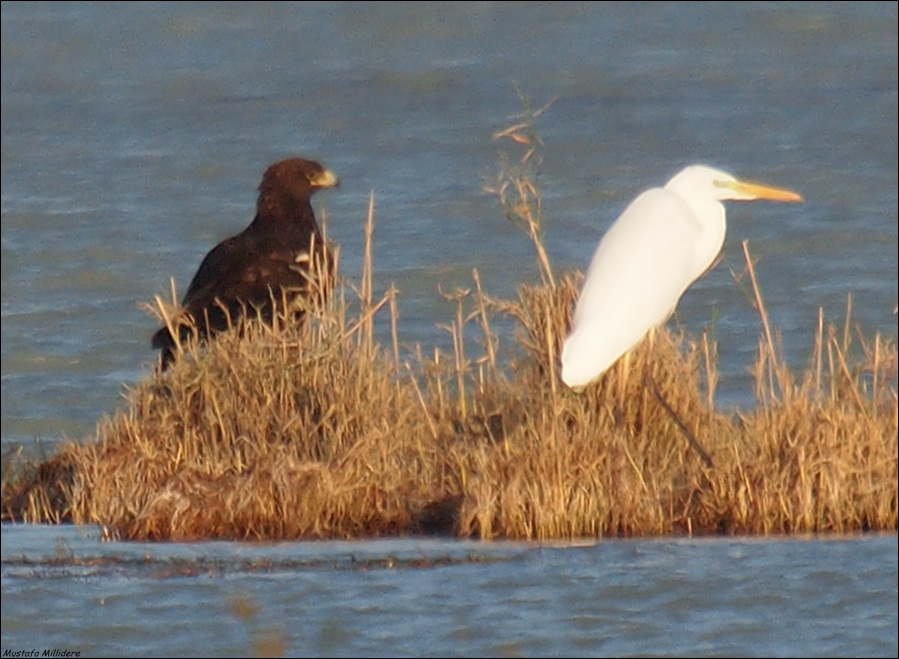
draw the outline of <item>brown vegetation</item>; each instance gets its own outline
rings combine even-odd
[[[714,408],[715,346],[705,336],[696,339],[662,329],[580,395],[568,390],[556,377],[558,351],[567,326],[580,275],[553,276],[540,239],[539,197],[531,181],[532,150],[496,184],[510,215],[523,222],[537,246],[542,284],[521,286],[516,300],[495,300],[483,292],[475,271],[471,289],[455,293],[454,352],[401,356],[396,329],[396,296],[392,287],[379,299],[374,298],[369,246],[361,286],[312,303],[306,324],[249,322],[244,332],[228,332],[201,349],[190,341],[179,347],[188,353],[165,374],[155,374],[132,391],[128,405],[99,423],[95,439],[62,446],[57,456],[39,465],[15,465],[4,470],[2,493],[2,519],[103,524],[112,538],[180,540],[198,538],[265,539],[353,537],[440,532],[464,537],[533,539],[699,533],[799,533],[897,529],[897,350],[892,342],[852,335],[848,313],[842,331],[820,321],[809,367],[799,376],[787,369],[757,294],[764,329],[756,365],[757,407],[731,417]],[[519,347],[513,355],[499,355],[491,323],[496,314],[509,314],[519,322]],[[526,122],[502,135],[529,147],[537,143]],[[374,342],[376,316],[390,323],[391,341],[386,349]]]

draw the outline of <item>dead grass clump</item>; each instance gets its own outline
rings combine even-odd
[[[525,412],[522,420],[499,443],[478,449],[477,454],[459,462],[469,470],[458,530],[466,536],[548,538],[587,536],[664,534],[691,528],[692,501],[706,489],[707,473],[703,455],[692,450],[690,440],[709,444],[728,428],[728,421],[709,408],[698,386],[700,360],[697,348],[688,344],[686,353],[682,353],[683,339],[663,330],[636,350],[629,361],[630,368],[617,368],[581,394],[576,394],[547,376],[548,364],[555,364],[559,343],[554,337],[564,337],[575,289],[572,277],[562,278],[569,304],[547,304],[548,291],[522,288],[518,302],[509,304],[518,318],[544,317],[526,328],[523,343],[529,350],[509,386]],[[559,311],[554,316],[544,313],[553,307]],[[685,434],[683,418],[691,420]]]
[[[365,264],[358,290],[344,282],[327,301],[320,295],[304,310],[305,322],[297,325],[289,313],[276,318],[273,327],[252,319],[199,349],[193,341],[179,347],[181,357],[166,374],[155,373],[131,392],[128,405],[100,423],[91,442],[65,444],[55,457],[32,464],[3,465],[2,516],[6,521],[102,523],[112,537],[132,539],[287,539],[443,533],[466,537],[534,539],[700,533],[790,533],[897,529],[897,353],[895,343],[852,333],[849,317],[841,331],[820,321],[809,367],[797,375],[783,361],[746,253],[763,329],[756,365],[757,408],[734,415],[724,415],[713,405],[716,380],[715,344],[661,328],[580,395],[563,386],[557,375],[558,356],[580,280],[578,273],[554,277],[541,241],[541,207],[533,167],[539,163],[538,140],[528,127],[530,119],[498,134],[526,148],[524,157],[495,184],[508,212],[534,240],[542,283],[521,286],[514,300],[495,300],[485,293],[475,270],[472,289],[451,292],[453,353],[425,353],[401,362],[393,288],[375,298],[370,245],[374,208],[369,207]],[[517,349],[501,352],[491,326],[498,313],[513,317],[519,326]],[[390,328],[390,346],[383,348],[373,338],[376,315]]]
[[[60,523],[70,520],[70,503],[78,474],[78,466],[71,453],[65,449],[51,458],[43,457],[39,458],[24,455],[21,446],[3,456],[2,494],[2,519],[20,519],[26,522],[37,523],[41,522]]]
[[[490,315],[502,310],[521,320],[521,348],[504,370],[486,339],[481,352],[470,349],[399,365],[394,352],[366,342],[365,314],[347,323],[345,302],[300,327],[269,328],[253,321],[243,332],[225,333],[200,353],[194,348],[164,376],[156,374],[132,392],[129,405],[99,424],[95,441],[65,445],[53,459],[3,478],[3,514],[5,519],[106,524],[114,536],[133,539],[370,537],[376,535],[436,532],[483,538],[553,538],[655,535],[677,533],[774,533],[897,529],[896,347],[878,338],[863,346],[862,358],[853,361],[833,330],[819,332],[821,362],[796,379],[779,360],[773,367],[765,344],[758,365],[759,407],[731,418],[714,409],[708,387],[715,373],[709,343],[661,330],[582,394],[575,394],[550,376],[576,286],[574,277],[563,277],[557,287],[522,287],[516,300],[496,301],[479,294],[466,299],[457,336],[461,346],[475,325],[489,334]]]
[[[754,411],[741,417],[745,435],[755,440],[743,448],[749,453],[736,461],[742,471],[733,481],[743,486],[729,498],[737,505],[732,513],[737,531],[755,529],[763,522],[760,532],[841,532],[876,529],[895,529],[897,516],[897,441],[896,346],[877,336],[853,360],[848,308],[846,330],[840,339],[834,326],[825,327],[821,319],[810,366],[801,379],[796,379],[778,356],[774,346],[760,346],[760,354],[775,355],[756,362],[756,377],[760,403]]]

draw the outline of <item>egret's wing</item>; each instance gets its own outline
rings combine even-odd
[[[663,189],[652,189],[639,196],[612,225],[600,243],[589,268],[575,311],[572,330],[564,345],[562,357],[563,379],[571,386],[583,385],[599,376],[619,357],[638,343],[649,330],[665,321],[692,280],[693,244],[700,236],[700,227],[692,212],[679,196]]]

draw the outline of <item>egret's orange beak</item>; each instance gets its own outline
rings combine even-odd
[[[749,199],[763,199],[784,202],[800,202],[805,199],[800,194],[790,190],[778,188],[756,183],[741,181],[724,181],[715,183],[722,187],[727,187],[732,189]]]

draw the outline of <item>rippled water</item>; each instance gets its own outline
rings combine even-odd
[[[802,191],[804,205],[731,204],[723,264],[696,284],[680,303],[676,321],[694,332],[710,324],[720,345],[720,405],[752,405],[749,364],[760,332],[757,315],[727,269],[741,270],[740,239],[749,239],[772,320],[782,331],[786,357],[796,366],[806,362],[819,306],[838,321],[852,292],[854,318],[864,330],[896,336],[898,163],[897,3],[364,3],[2,3],[2,445],[90,435],[98,418],[117,409],[122,388],[148,373],[153,319],[140,307],[175,277],[182,291],[206,250],[250,221],[260,172],[273,160],[295,153],[319,158],[342,177],[342,187],[318,196],[348,274],[360,270],[362,227],[370,192],[376,204],[375,270],[382,289],[394,280],[400,290],[401,335],[406,344],[447,345],[448,336],[435,326],[453,313],[437,289],[469,284],[474,266],[493,294],[513,294],[517,283],[537,280],[533,249],[481,188],[499,162],[492,134],[521,110],[515,86],[540,104],[557,99],[537,124],[546,146],[542,175],[547,247],[556,269],[584,268],[603,230],[641,189],[662,183],[686,163],[707,162],[745,176]],[[261,574],[230,570],[215,576],[163,577],[138,571],[25,568],[3,564],[3,646],[79,642],[92,653],[230,653],[248,647],[248,633],[227,611],[230,599],[244,592],[298,654],[805,654],[896,654],[896,539],[892,537],[810,541],[611,542],[583,548],[476,546],[475,552],[511,554],[501,561],[415,569],[287,569]],[[60,529],[4,529],[4,561],[11,541],[29,556],[47,556]],[[456,543],[312,546],[337,557],[364,551],[455,553]],[[159,551],[204,553],[231,545],[173,545]],[[313,552],[304,544],[277,551]]]
[[[232,543],[199,543],[186,545],[98,544],[95,532],[62,528],[23,529],[3,534],[3,649],[65,647],[92,655],[159,656],[245,654],[266,640],[288,655],[392,656],[896,656],[899,625],[899,547],[896,536],[808,539],[736,539],[625,541],[573,544],[482,543],[408,539],[368,542],[289,543],[266,546]],[[69,558],[54,565],[36,565],[15,560],[20,555]],[[238,608],[253,610],[254,616],[237,616]]]

